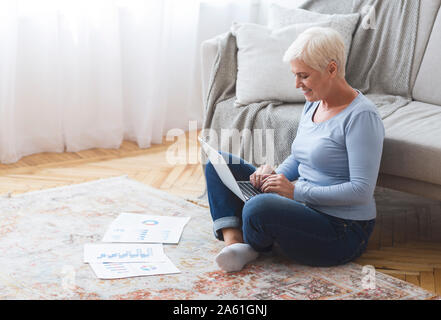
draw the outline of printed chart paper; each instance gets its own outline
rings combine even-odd
[[[162,244],[131,244],[109,243],[91,243],[89,244],[85,244],[84,249],[84,262],[87,263],[132,262],[153,262],[166,261],[167,257],[164,253]]]
[[[162,274],[169,274],[180,273],[180,271],[166,256],[166,260],[161,262],[135,263],[89,263],[92,269],[96,276],[100,279],[116,279],[141,276],[146,276]]]
[[[104,242],[149,243],[162,243],[177,244],[181,236],[183,229],[190,219],[190,217],[178,217],[164,216],[148,215],[128,213],[121,213],[110,225],[102,240]]]

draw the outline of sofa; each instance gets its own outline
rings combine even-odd
[[[416,32],[415,48],[410,76],[411,97],[409,103],[396,109],[390,114],[383,118],[386,134],[384,142],[382,160],[377,185],[383,187],[418,195],[436,200],[441,200],[441,21],[441,12],[440,8],[441,0],[424,0],[419,2],[418,21]],[[252,128],[261,128],[260,122],[264,121],[276,129],[281,125],[286,126],[286,122],[292,122],[294,127],[295,118],[300,116],[304,103],[282,103],[276,106],[260,109],[261,117],[257,116]],[[223,34],[202,43],[201,49],[202,63],[202,89],[207,110],[214,79],[213,66],[219,58],[219,41]],[[235,97],[227,97],[218,102],[212,111],[211,118],[223,114],[225,128],[229,127],[229,121],[235,121]],[[292,130],[289,134],[281,137],[288,148],[275,151],[279,153],[278,163],[287,156],[296,131]],[[276,116],[283,109],[291,110],[292,118],[288,119]],[[215,129],[209,120],[205,119],[204,124],[204,129],[213,129],[219,131],[219,125]],[[377,19],[383,19],[381,12],[377,12]],[[235,83],[231,83],[233,91]]]

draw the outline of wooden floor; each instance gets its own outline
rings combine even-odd
[[[198,158],[199,151],[196,132],[192,132],[174,141],[164,141],[147,149],[139,149],[136,143],[125,141],[119,149],[94,149],[70,153],[44,153],[28,156],[11,165],[0,164],[0,194],[15,194],[78,183],[104,178],[124,175],[146,184],[182,197],[196,198],[202,194],[205,188],[205,181]],[[377,270],[414,284],[441,295],[441,203],[401,193],[397,194],[392,192],[380,192],[376,197],[383,197],[384,207],[377,207],[377,222],[367,250],[356,262],[363,265],[373,265]],[[394,200],[389,200],[390,194]]]

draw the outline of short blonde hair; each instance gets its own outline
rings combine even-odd
[[[312,27],[300,34],[287,50],[284,55],[283,60],[286,64],[296,59],[299,59],[312,68],[321,72],[326,69],[330,62],[334,60],[337,65],[338,71],[338,76],[345,77],[345,72],[346,58],[344,41],[339,32],[331,28],[319,27]]]

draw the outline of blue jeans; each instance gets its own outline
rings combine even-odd
[[[284,255],[301,264],[320,267],[326,267],[344,264],[356,259],[365,251],[367,243],[375,224],[375,219],[367,221],[359,221],[337,218],[313,209],[300,202],[272,193],[261,194],[254,197],[245,203],[241,200],[224,185],[218,176],[212,164],[208,161],[205,170],[208,197],[213,223],[213,231],[217,239],[223,240],[222,228],[237,228],[242,229],[244,241],[259,252],[267,252],[272,250],[273,245],[277,243]],[[221,152],[236,180],[249,180],[249,176],[256,170],[254,166],[231,154]]]

